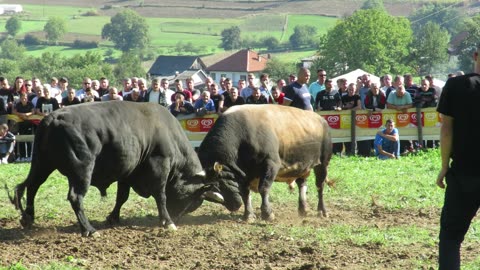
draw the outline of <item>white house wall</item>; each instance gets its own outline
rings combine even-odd
[[[244,79],[247,83],[247,76],[249,72],[235,72],[215,71],[210,71],[209,74],[214,80],[217,84],[220,82],[220,78],[223,77],[230,78],[232,81],[234,86],[236,86],[239,80]],[[260,74],[261,73],[257,72],[253,72],[253,74],[255,74],[257,82]]]

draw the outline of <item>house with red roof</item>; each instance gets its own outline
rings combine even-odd
[[[209,74],[215,82],[219,83],[221,77],[230,78],[235,86],[240,79],[246,80],[248,73],[253,73],[258,78],[262,72],[265,68],[269,58],[268,56],[262,56],[256,52],[249,49],[243,49],[224,58],[206,67],[206,69]]]

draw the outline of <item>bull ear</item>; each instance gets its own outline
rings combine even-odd
[[[218,162],[215,162],[213,167],[215,172],[220,173],[223,169],[223,165]]]

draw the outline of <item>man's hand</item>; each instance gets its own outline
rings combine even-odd
[[[444,189],[445,187],[444,179],[448,171],[448,168],[442,168],[439,173],[437,177],[436,183],[438,187]]]

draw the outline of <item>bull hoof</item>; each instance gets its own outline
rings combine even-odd
[[[262,212],[262,220],[270,222],[275,220],[275,215],[273,213],[267,214],[263,214]]]
[[[31,229],[33,222],[33,218],[31,216],[24,214],[26,215],[22,215],[22,217],[20,221],[20,225],[21,224],[23,228],[30,229]]]
[[[307,217],[308,213],[307,215],[307,211],[303,210],[298,210],[298,213],[299,217],[303,217],[301,218]]]
[[[106,220],[109,225],[115,225],[120,223],[120,218],[117,216],[111,215],[111,214],[107,216]]]
[[[166,228],[170,231],[177,231],[177,229],[176,225],[172,223],[172,224],[167,225]]]
[[[245,222],[246,223],[250,224],[255,222],[256,218],[255,216],[250,216],[248,217],[242,217],[241,221]]]
[[[82,232],[82,237],[91,237],[96,238],[100,237],[100,233],[96,231],[86,231]]]
[[[249,223],[253,223],[256,219],[256,215],[254,214],[245,214],[242,218],[241,220],[244,222]]]
[[[323,217],[328,218],[329,215],[328,214],[326,211],[319,211],[317,214],[318,217]]]

